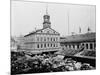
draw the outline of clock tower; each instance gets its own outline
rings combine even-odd
[[[51,27],[50,16],[48,14],[48,10],[46,8],[46,13],[43,17],[44,21],[43,24],[43,28],[48,28],[49,27],[50,28]]]

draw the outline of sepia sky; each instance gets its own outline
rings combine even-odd
[[[52,28],[58,32],[59,32],[61,36],[64,36],[71,35],[71,32],[75,32],[75,34],[79,34],[79,27],[81,27],[81,31],[82,33],[86,33],[87,32],[87,28],[90,27],[91,31],[94,32],[95,32],[95,24],[96,26],[95,19],[95,6],[89,5],[79,5],[65,4],[49,3],[48,4],[48,14],[50,15],[51,27]],[[16,1],[11,1],[11,35],[14,36],[25,35],[29,33],[30,32],[34,31],[35,29],[39,29],[43,28],[43,15],[46,14],[46,9],[47,3],[33,2]],[[68,32],[68,27],[69,29],[69,35]],[[69,15],[69,20],[68,18]]]

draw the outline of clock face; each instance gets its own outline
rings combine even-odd
[[[48,19],[45,19],[45,21],[48,21]]]

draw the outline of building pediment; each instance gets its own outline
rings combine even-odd
[[[43,29],[37,32],[38,33],[42,33],[53,34],[60,34],[51,28],[46,28],[44,29]]]
[[[42,28],[44,29],[39,29],[26,35],[24,37],[37,34],[49,34],[60,35],[60,34],[53,29],[51,28]]]

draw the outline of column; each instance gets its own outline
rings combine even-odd
[[[75,44],[75,50],[77,50],[77,46]]]
[[[71,45],[71,49],[73,49],[73,45]]]
[[[86,43],[84,43],[84,49],[86,49]]]
[[[69,49],[69,45],[67,45],[67,49]]]

